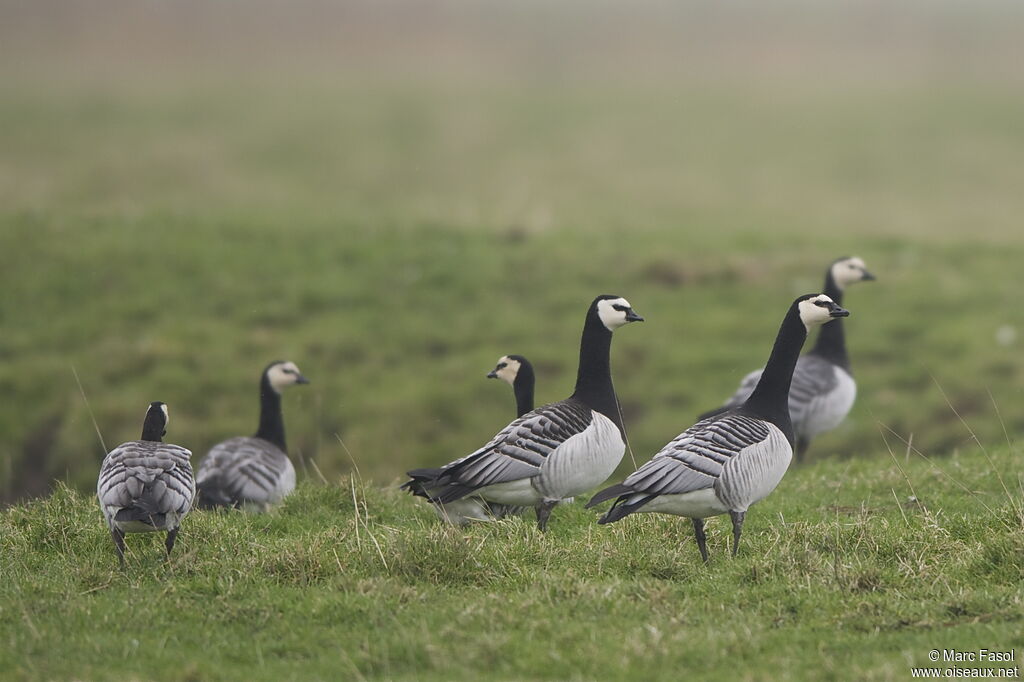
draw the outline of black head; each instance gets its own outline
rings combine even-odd
[[[299,384],[306,384],[310,383],[308,379],[302,375],[295,363],[288,361],[276,361],[269,364],[265,369],[263,373],[263,382],[275,392],[280,393],[283,388],[287,386]]]
[[[867,270],[865,262],[859,257],[853,256],[836,259],[830,266],[828,273],[839,289],[843,290],[848,286],[855,283],[863,281],[872,281],[876,279],[874,275]]]
[[[142,436],[141,440],[160,441],[166,433],[166,427],[169,420],[169,414],[167,406],[165,403],[157,401],[151,403],[147,411],[144,421]]]
[[[792,307],[797,313],[805,326],[808,330],[837,318],[849,316],[849,312],[837,304],[829,297],[824,294],[806,294],[799,297],[793,302]]]
[[[511,354],[500,357],[494,369],[487,374],[487,378],[499,378],[508,383],[513,385],[521,372],[532,371],[532,366],[524,356],[520,355]]]
[[[619,296],[613,295],[600,295],[591,303],[590,314],[596,317],[609,331],[613,331],[619,327],[631,322],[641,322],[645,319],[635,312],[627,300]]]

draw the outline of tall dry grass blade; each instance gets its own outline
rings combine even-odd
[[[1024,480],[1018,474],[1018,486],[1021,490],[1021,497],[1016,498],[1008,493],[1011,506],[1013,507],[1021,521],[1024,525]],[[1008,431],[997,404],[990,390],[986,389],[998,419],[1006,440],[1009,451],[1013,454],[1016,450]]]
[[[995,474],[1008,498],[1010,498],[1010,492],[1001,474],[984,445],[967,422],[955,408],[942,387],[934,375],[930,375],[934,383],[950,409],[967,430],[971,437],[977,444],[983,454],[991,469]]]
[[[633,452],[628,437],[624,437],[628,453],[629,453],[634,470],[638,468],[638,466]],[[625,422],[619,401],[616,399],[616,406],[620,421],[623,425],[624,433],[625,435]]]
[[[351,452],[340,436],[336,431],[334,435],[348,456],[351,462],[352,462],[353,468],[357,477],[362,480],[361,474],[356,460]]]
[[[966,486],[935,463],[932,459],[920,452],[917,448],[910,445],[908,441],[895,431],[883,423],[878,422],[879,425],[908,446],[914,453],[927,462],[936,470],[973,498],[990,513],[998,518],[993,509],[980,498],[977,493]],[[1009,530],[1011,527],[1007,522],[1001,521]],[[918,497],[918,502],[924,506]]]
[[[94,415],[74,364],[72,362],[71,368],[80,392],[95,430],[99,439],[104,452],[105,453],[109,452],[108,448],[107,448],[99,427]]]
[[[891,491],[893,495],[894,499],[906,525],[910,526],[909,520],[897,495],[894,488],[892,488]]]
[[[315,472],[324,485],[330,484],[316,463],[315,460],[308,460],[310,466]]]
[[[928,513],[927,508],[924,503],[918,495],[910,478],[903,467],[899,463],[884,433],[880,431],[884,443],[891,457],[900,473],[906,482],[914,498],[924,511]],[[894,497],[896,497],[897,505],[904,519],[909,527],[910,523],[905,514],[901,503],[893,490]],[[880,422],[879,426],[884,426]]]
[[[1009,449],[1013,452],[1016,448],[1009,434],[1004,420],[1001,415],[998,405],[990,389],[986,388],[987,393],[993,406],[995,412],[998,419]]]
[[[349,477],[351,493],[353,501],[356,526],[355,525],[357,549],[361,551],[361,538],[360,534],[361,518],[360,506],[355,484],[355,479],[351,476]]]

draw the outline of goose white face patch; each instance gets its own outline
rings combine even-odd
[[[521,364],[518,360],[512,359],[507,356],[503,356],[498,362],[495,368],[494,372],[497,377],[511,385],[515,383]]]
[[[627,312],[632,308],[627,300],[623,298],[611,299],[600,300],[597,305],[597,309],[599,317],[606,328],[612,331],[624,325],[628,322],[627,317]]]
[[[808,330],[825,323],[833,319],[830,314],[830,306],[821,306],[817,303],[833,303],[831,298],[823,294],[799,302],[798,306],[800,317],[805,326]]]
[[[296,365],[292,362],[282,362],[271,366],[267,371],[267,375],[271,386],[276,392],[280,392],[284,387],[297,383],[301,373]]]
[[[836,284],[841,290],[852,284],[863,280],[866,269],[866,264],[860,257],[852,257],[838,261],[832,265],[831,270],[832,277]]]

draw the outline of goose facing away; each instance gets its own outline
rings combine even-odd
[[[823,327],[812,350],[800,357],[795,368],[789,399],[789,406],[796,440],[795,453],[797,461],[801,461],[812,439],[817,436],[838,426],[850,412],[856,398],[856,387],[845,342],[843,320],[838,320]],[[855,257],[846,257],[835,260],[826,270],[824,293],[841,306],[845,289],[855,283],[875,280],[862,259]],[[739,406],[751,395],[764,369],[758,369],[746,375],[737,390],[726,402],[724,406],[701,415],[698,419],[703,419]]]
[[[181,522],[191,508],[196,489],[190,460],[191,452],[183,447],[162,442],[169,418],[167,407],[163,402],[152,402],[147,411],[140,440],[123,443],[109,452],[103,460],[97,483],[97,496],[116,548],[120,564],[124,567],[125,533],[167,531],[165,544],[167,556],[171,553]]]
[[[241,507],[255,511],[264,511],[284,498],[294,490],[296,478],[294,467],[287,454],[283,415],[281,405],[281,392],[286,386],[309,383],[293,362],[272,362],[262,373],[260,383],[260,417],[258,430],[254,436],[232,438],[213,446],[199,465],[197,473],[198,505],[204,508],[227,507]]]
[[[545,531],[552,508],[560,501],[584,492],[601,483],[615,470],[625,452],[625,434],[610,373],[610,349],[613,330],[626,324],[643,320],[623,297],[604,295],[595,298],[588,309],[581,338],[578,372],[575,391],[569,398],[529,411],[515,420],[477,451],[437,469],[421,469],[408,472],[411,479],[401,487],[436,503],[447,504],[471,496],[499,504],[536,507],[539,528]]]
[[[733,556],[737,552],[746,509],[773,491],[781,480],[791,461],[794,436],[787,402],[794,368],[809,329],[850,314],[824,294],[810,294],[795,299],[783,320],[767,365],[752,395],[741,405],[698,422],[678,436],[623,482],[597,493],[586,506],[590,507],[612,498],[617,498],[608,512],[598,522],[602,524],[615,522],[634,512],[659,512],[691,518],[702,559],[708,561],[704,528],[704,518],[729,513],[733,524]]]

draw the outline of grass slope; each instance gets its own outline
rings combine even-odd
[[[1001,405],[1012,405],[1024,384],[1024,359],[1016,342],[996,343],[998,329],[1024,329],[1017,282],[1008,276],[1021,259],[1020,247],[972,245],[969,259],[952,268],[965,247],[825,235],[808,243],[796,229],[791,237],[725,230],[659,228],[625,233],[564,229],[519,237],[499,229],[349,226],[342,232],[314,219],[300,227],[163,216],[93,222],[65,230],[59,217],[0,217],[0,251],[20,254],[4,272],[8,295],[0,300],[5,329],[0,342],[0,393],[15,397],[0,414],[0,491],[15,498],[33,470],[88,491],[104,451],[95,435],[90,409],[109,446],[136,437],[146,404],[161,399],[171,406],[170,438],[200,454],[221,439],[255,430],[257,372],[275,357],[295,360],[314,384],[289,392],[284,402],[292,449],[301,467],[311,458],[327,474],[345,473],[352,465],[339,436],[372,480],[387,483],[409,468],[445,462],[472,450],[512,416],[508,388],[482,379],[501,353],[525,353],[538,367],[538,401],[560,400],[571,391],[582,314],[593,294],[623,293],[649,321],[618,333],[613,351],[613,371],[635,451],[641,459],[732,391],[744,373],[764,363],[779,320],[792,296],[820,288],[820,271],[836,254],[861,253],[880,281],[859,286],[847,296],[849,341],[861,392],[850,422],[815,445],[816,453],[859,454],[875,440],[879,420],[931,451],[950,450],[965,440],[932,375],[959,411],[974,420],[984,440],[1001,437],[988,392]],[[169,253],[151,247],[147,235],[175,234]],[[1024,431],[1021,411],[1005,410],[1010,432]],[[80,376],[88,405],[75,381]]]
[[[791,471],[776,493],[749,514],[739,558],[728,557],[729,527],[722,518],[709,523],[710,567],[701,566],[688,521],[646,514],[603,528],[580,503],[556,511],[549,534],[542,537],[527,518],[478,525],[463,531],[439,525],[428,507],[394,489],[366,486],[349,477],[330,485],[302,485],[280,510],[267,516],[194,512],[188,519],[170,564],[160,562],[160,537],[130,536],[129,570],[122,574],[94,500],[62,486],[53,496],[0,512],[0,677],[7,679],[157,680],[478,679],[624,680],[728,677],[737,680],[905,679],[933,648],[1024,648],[1024,538],[1018,453],[1004,447],[989,456],[974,448],[933,464],[913,454],[824,461]]]

